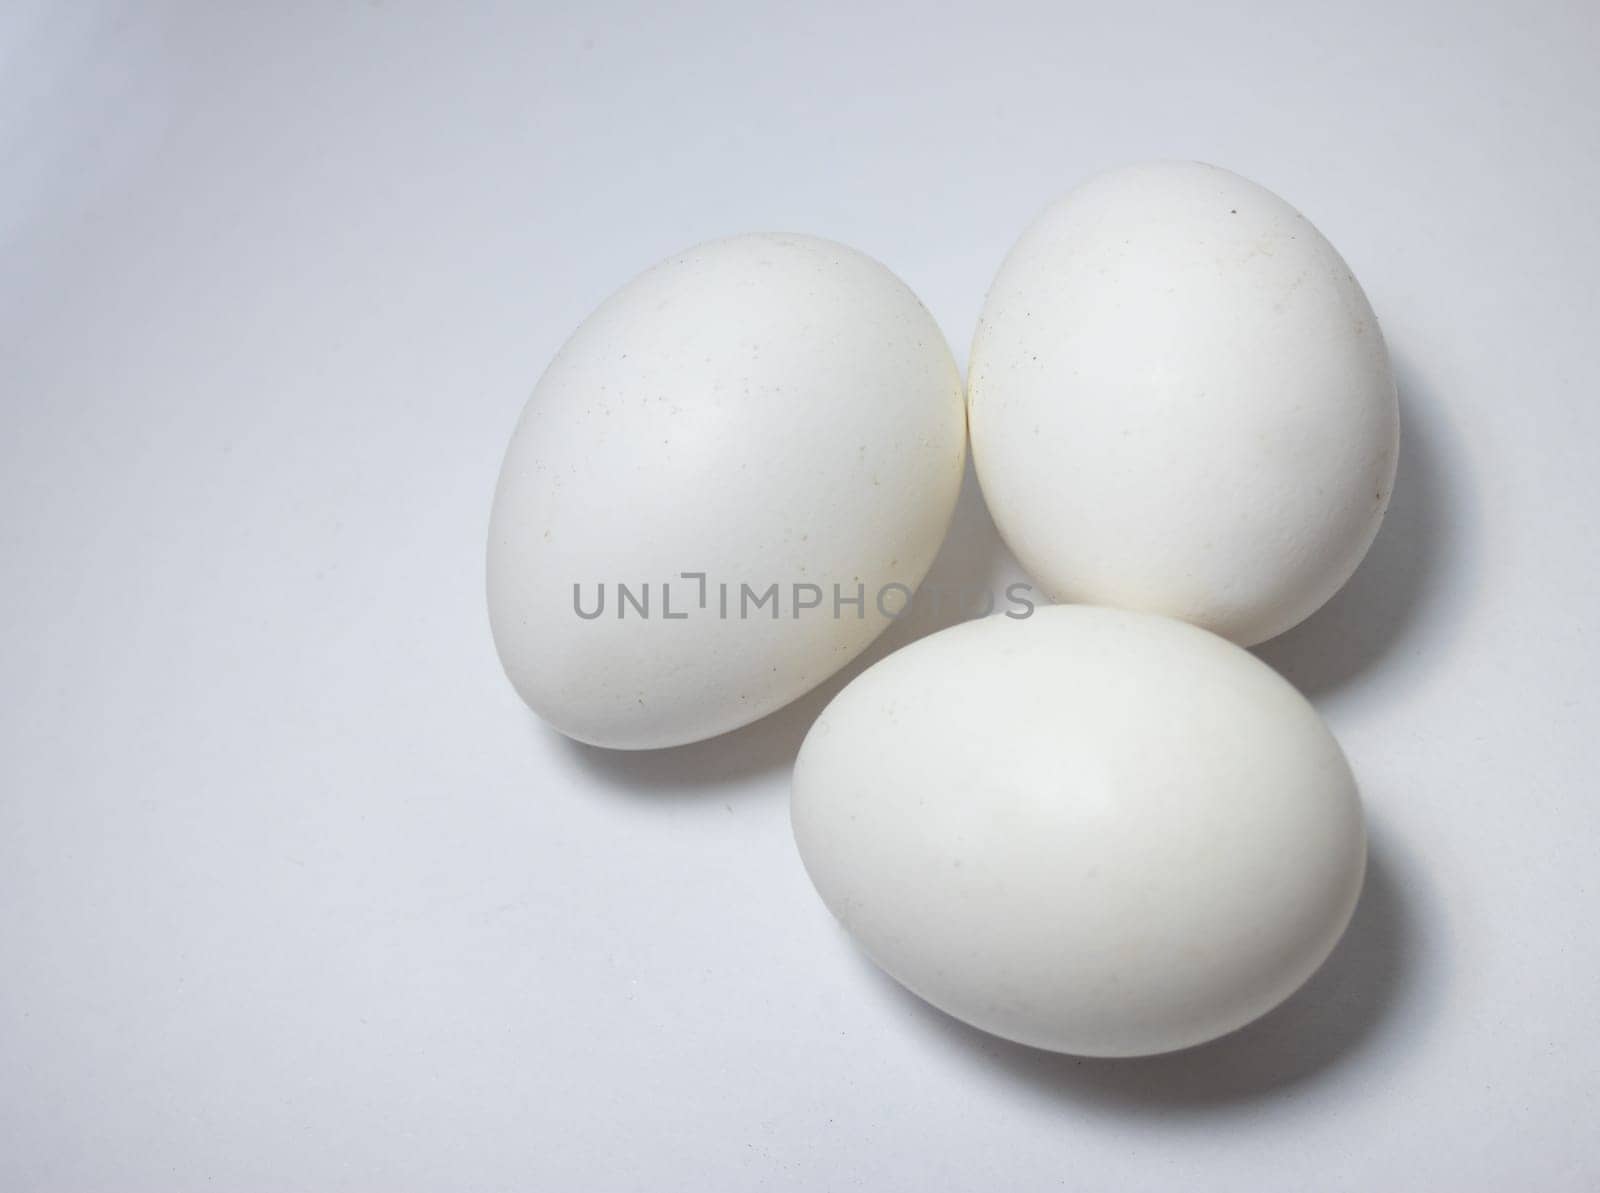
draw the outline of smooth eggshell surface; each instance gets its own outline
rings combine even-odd
[[[1195,1045],[1247,1024],[1290,995],[1327,957],[1351,917],[1365,873],[1365,833],[1354,781],[1340,750],[1316,712],[1288,683],[1246,651],[1191,625],[1157,616],[1083,606],[1051,606],[1022,621],[1001,615],[944,630],[888,657],[857,677],[826,708],[804,742],[794,775],[792,823],[805,867],[828,907],[882,968],[928,1002],[980,1029],[1040,1048],[1091,1056],[1141,1056]]]
[[[861,652],[898,609],[929,568],[952,515],[964,465],[965,419],[960,375],[935,321],[906,286],[880,264],[842,245],[803,236],[749,235],[702,244],[649,270],[607,300],[568,340],[538,384],[510,443],[495,496],[488,551],[488,599],[493,634],[505,670],[523,699],[556,729],[586,742],[625,749],[668,746],[710,737],[756,719],[801,695]]]
[[[1398,449],[1398,410],[1388,355],[1372,309],[1344,260],[1303,216],[1262,187],[1216,166],[1176,162],[1129,167],[1095,177],[1047,209],[1015,245],[992,284],[972,347],[969,375],[969,412],[975,466],[997,527],[1022,564],[1053,598],[1163,613],[1195,622],[1246,646],[1277,635],[1313,613],[1348,579],[1373,541],[1390,497]]]

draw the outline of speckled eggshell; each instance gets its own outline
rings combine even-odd
[[[1132,166],[1095,177],[1047,209],[1017,242],[992,284],[971,351],[969,413],[975,466],[997,527],[1022,564],[1052,597],[1162,613],[1192,621],[1247,646],[1273,637],[1312,614],[1351,576],[1376,534],[1392,490],[1398,447],[1398,410],[1388,354],[1371,307],[1344,260],[1304,217],[1266,189],[1225,170],[1196,162]]]
[[[653,267],[607,300],[566,343],[541,379],[512,437],[495,495],[488,550],[488,599],[493,636],[505,670],[522,698],[555,729],[585,742],[619,748],[665,747],[710,737],[753,720],[796,698],[843,666],[888,624],[910,590],[923,580],[950,522],[965,462],[965,423],[961,377],[938,327],[910,290],[881,264],[843,245],[797,235],[748,235],[702,244]],[[761,596],[774,583],[781,589],[775,615],[742,601],[741,585]],[[605,592],[601,616],[579,617],[574,586],[587,613]],[[647,589],[650,612],[641,615],[636,601]]]
[[[881,967],[931,1004],[985,1031],[1040,1048],[1091,1056],[1140,1056],[1198,1044],[1240,1027],[1282,1002],[1323,962],[1345,929],[1362,886],[1366,852],[1362,815],[1350,769],[1318,714],[1288,683],[1249,653],[1193,625],[1151,615],[1083,606],[1048,606],[1023,621],[1001,615],[956,626],[903,648],[858,676],[827,706],[804,741],[793,779],[792,823],[804,865],[827,906]]]

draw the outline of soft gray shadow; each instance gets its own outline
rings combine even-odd
[[[1346,585],[1329,602],[1299,626],[1255,649],[1257,654],[1312,698],[1335,690],[1391,652],[1413,631],[1442,593],[1445,578],[1451,571],[1468,511],[1463,508],[1462,476],[1445,454],[1452,437],[1445,408],[1420,377],[1397,361],[1402,429],[1400,454],[1393,497],[1380,531],[1368,555]]]
[[[1413,990],[1424,944],[1383,854],[1373,847],[1362,897],[1347,933],[1323,967],[1295,995],[1265,1017],[1228,1036],[1185,1051],[1146,1058],[1112,1060],[1071,1057],[1016,1044],[985,1034],[931,1007],[872,967],[893,998],[931,1034],[1043,1095],[1077,1103],[1092,1102],[1123,1108],[1166,1108],[1200,1110],[1261,1098],[1318,1074],[1368,1046]]]
[[[961,604],[959,594],[976,590],[991,592],[1001,601],[1007,584],[1024,579],[1001,540],[985,506],[969,461],[951,527],[913,605],[850,664],[800,699],[741,729],[701,742],[661,750],[617,751],[562,739],[585,769],[611,786],[644,793],[713,796],[717,788],[791,766],[807,731],[830,699],[860,672],[904,645],[984,610]],[[538,732],[555,733],[539,724]]]

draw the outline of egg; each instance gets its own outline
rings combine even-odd
[[[1025,619],[999,615],[950,628],[904,648],[862,673],[827,706],[804,741],[793,779],[792,823],[802,860],[825,904],[878,965],[924,1000],[983,1031],[1048,1050],[1103,1057],[1155,1054],[1204,1042],[1246,1024],[1281,1002],[1321,964],[1346,928],[1363,883],[1366,849],[1362,815],[1351,771],[1319,715],[1287,682],[1245,650],[1192,625],[1154,615],[1084,606],[1046,606]]]
[[[512,436],[493,501],[487,557],[489,621],[504,670],[525,702],[558,731],[587,743],[620,748],[665,747],[707,738],[754,720],[797,698],[846,664],[904,609],[938,550],[952,515],[965,463],[965,414],[961,376],[935,321],[910,290],[881,264],[843,245],[797,235],[745,235],[699,245],[646,271],[604,302],[563,345],[537,386]]]
[[[1308,617],[1350,578],[1377,532],[1393,487],[1399,432],[1396,390],[1384,341],[1367,298],[1339,254],[1300,213],[1260,186],[1214,165],[1174,162],[1133,166],[1097,176],[1048,208],[1015,244],[991,286],[971,350],[968,398],[974,463],[996,526],[1023,566],[1051,597],[1160,613],[1194,622],[1246,646],[1271,638]]]

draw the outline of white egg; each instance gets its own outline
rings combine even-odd
[[[1396,393],[1386,349],[1371,307],[1343,259],[1304,217],[1265,189],[1225,170],[1198,163],[1159,163],[1116,170],[1092,179],[1046,210],[1016,244],[993,282],[971,351],[969,413],[975,465],[995,523],[1021,563],[1053,598],[1158,612],[1195,622],[1246,646],[1275,636],[1312,614],[1350,577],[1376,535],[1392,489],[1399,435]]]
[[[1086,1056],[1132,1056],[1178,1049],[1217,1037],[1261,1016],[1294,991],[1327,957],[1352,915],[1365,872],[1365,833],[1354,781],[1339,748],[1310,704],[1251,654],[1193,625],[1151,615],[1082,606],[1052,606],[1020,621],[1001,615],[956,626],[904,648],[861,674],[830,703],[805,740],[794,775],[792,817],[800,855],[826,905],[884,970],[930,1003],[978,1028],[1025,1044]]]
[[[858,654],[900,610],[930,566],[951,518],[964,466],[965,419],[960,375],[935,321],[906,286],[880,264],[844,246],[803,236],[747,235],[700,245],[649,270],[607,300],[565,344],[539,383],[511,440],[495,497],[488,550],[488,600],[494,638],[505,670],[523,699],[556,729],[585,742],[621,748],[663,747],[706,738],[750,722],[803,694]]]

